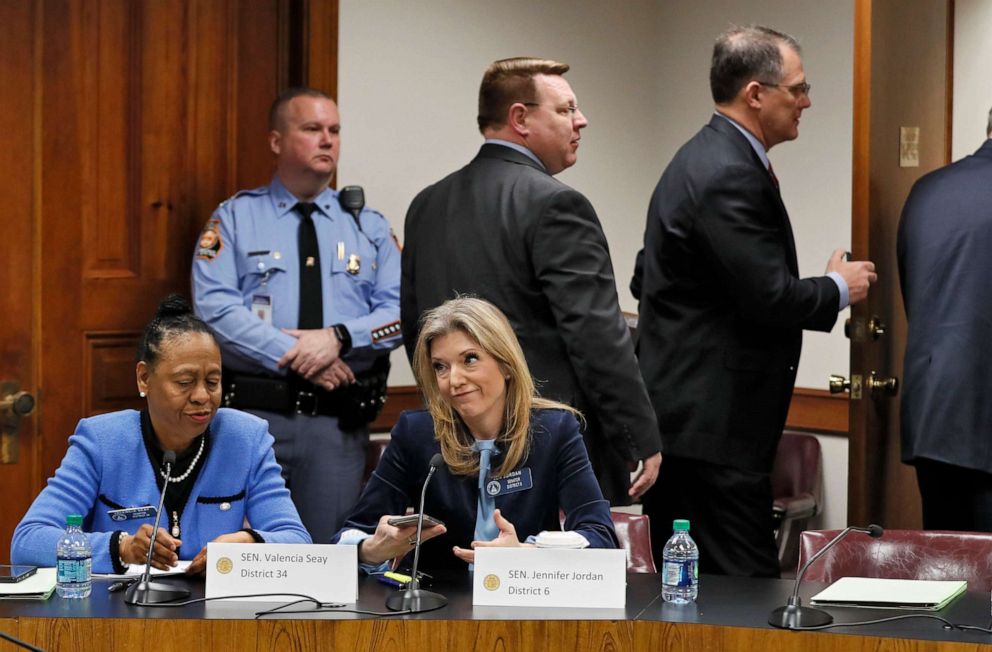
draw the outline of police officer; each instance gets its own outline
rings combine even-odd
[[[240,192],[221,204],[205,225],[194,253],[192,280],[196,312],[216,331],[224,358],[224,403],[267,419],[275,439],[276,456],[301,517],[316,543],[328,542],[358,498],[367,448],[367,426],[384,400],[389,351],[401,342],[399,320],[400,252],[386,219],[376,211],[339,204],[339,193],[328,187],[336,169],[340,148],[340,119],[335,101],[317,89],[297,88],[285,91],[274,102],[269,113],[269,143],[276,160],[275,175],[269,185]]]

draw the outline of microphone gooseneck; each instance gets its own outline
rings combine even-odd
[[[849,526],[843,530],[808,560],[800,570],[796,577],[792,594],[789,599],[786,606],[775,609],[771,614],[768,621],[771,626],[787,629],[798,629],[826,625],[833,622],[833,617],[825,611],[810,607],[803,607],[801,599],[798,594],[801,582],[809,567],[821,557],[830,549],[853,531],[864,533],[874,538],[880,538],[885,530],[877,524],[872,524],[867,527]]]
[[[405,589],[401,589],[388,596],[386,603],[387,608],[393,611],[407,611],[414,613],[429,611],[440,608],[446,605],[448,601],[445,596],[421,589],[418,574],[420,548],[422,544],[422,529],[425,514],[424,510],[427,487],[434,474],[444,463],[442,454],[438,453],[431,458],[427,475],[422,487],[414,549],[414,560],[412,570],[412,579]]]
[[[176,460],[176,455],[174,451],[166,450],[163,456],[163,465],[165,469],[165,477],[149,543],[144,572],[138,581],[132,583],[127,589],[125,595],[125,602],[132,605],[149,606],[187,597],[191,594],[189,590],[174,587],[163,583],[150,581],[151,569],[151,563],[165,497],[171,475],[172,468]]]

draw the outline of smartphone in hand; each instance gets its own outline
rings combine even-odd
[[[404,527],[417,524],[419,518],[419,514],[408,515],[390,518],[387,522],[390,525],[396,527]],[[430,516],[425,514],[424,519],[424,525],[429,527],[433,526],[444,525],[443,522]]]

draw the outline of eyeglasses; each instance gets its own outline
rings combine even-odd
[[[562,111],[566,111],[574,116],[579,109],[578,105],[570,104],[564,107],[560,107],[556,108],[552,107],[555,111],[561,112]],[[522,102],[523,106],[532,107],[542,106],[540,103],[534,102]]]
[[[759,81],[758,83],[763,86],[783,88],[789,91],[793,96],[798,97],[805,95],[807,98],[810,95],[811,85],[805,81],[799,84],[789,85]]]

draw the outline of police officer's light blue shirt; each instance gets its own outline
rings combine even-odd
[[[726,120],[737,129],[741,132],[751,145],[766,169],[770,169],[770,161],[765,147],[754,135],[741,125],[734,120],[716,110],[715,115],[716,115]],[[849,289],[847,283],[839,273],[835,272],[828,272],[826,275],[834,281],[838,288],[840,296],[839,301],[839,311],[849,306]]]
[[[285,372],[277,367],[278,360],[297,340],[281,330],[297,328],[299,308],[299,265],[297,235],[300,216],[293,209],[298,200],[275,177],[268,186],[239,192],[218,207],[202,232],[193,257],[192,282],[196,313],[215,330],[225,354],[225,364],[246,372]],[[399,298],[400,286],[400,252],[387,220],[378,212],[365,208],[360,213],[361,232],[352,215],[341,209],[336,192],[328,187],[316,197],[313,218],[320,247],[324,326],[342,323],[351,334],[353,350],[346,358],[356,372],[369,365],[372,350],[391,350],[401,343]],[[257,315],[266,300],[270,301],[271,325]]]

